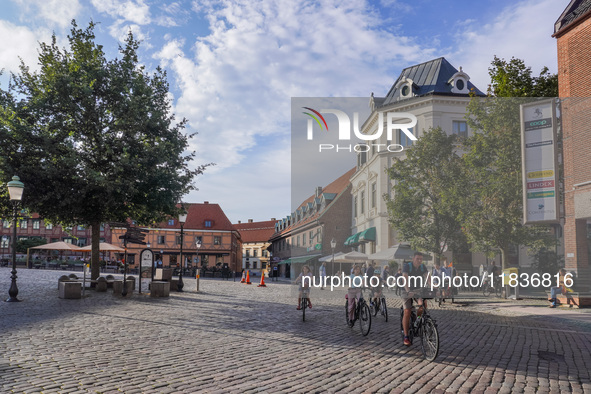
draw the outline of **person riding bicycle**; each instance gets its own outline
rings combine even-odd
[[[350,325],[352,326],[351,322],[355,319],[355,304],[354,299],[358,302],[361,295],[361,289],[363,282],[363,277],[361,273],[361,267],[358,265],[354,265],[352,269],[351,280],[351,287],[349,287],[347,295],[349,302],[348,301],[349,321]]]
[[[312,282],[312,276],[309,266],[305,265],[302,267],[302,271],[296,280],[296,284],[300,283],[299,290],[298,303],[297,310],[301,310],[301,301],[303,296],[307,296],[305,297],[308,298],[308,304],[309,308],[312,308],[312,304],[309,295],[310,289],[310,285]],[[304,280],[304,277],[308,277],[308,279]]]
[[[408,335],[410,327],[411,311],[415,293],[420,292],[421,288],[428,285],[425,281],[428,277],[428,273],[427,269],[423,263],[423,254],[415,251],[412,262],[404,264],[403,270],[404,282],[404,291],[402,295],[404,308],[403,320],[404,340],[404,345],[409,346],[412,344]],[[418,302],[419,308],[417,312],[417,319],[423,314],[423,305],[427,306],[426,300],[418,297]]]
[[[377,305],[383,294],[382,292],[383,288],[383,284],[385,283],[380,275],[375,272],[375,263],[373,263],[374,269],[373,276],[377,277],[378,278],[377,285],[372,285],[371,284],[371,279],[368,274],[368,283],[369,283],[371,287],[371,294],[370,294],[372,305]],[[377,282],[374,279],[374,284]]]

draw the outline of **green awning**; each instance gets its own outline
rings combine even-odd
[[[302,264],[307,262],[315,258],[320,256],[320,254],[316,254],[312,255],[304,256],[293,257],[282,261],[278,263],[278,265],[283,264]]]
[[[359,236],[359,241],[362,242],[376,241],[376,229],[375,227],[371,227],[361,232]]]
[[[376,227],[372,227],[357,233],[347,238],[344,244],[347,246],[355,246],[361,243],[365,242],[376,241]]]

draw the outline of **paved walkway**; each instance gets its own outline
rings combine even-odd
[[[57,297],[57,279],[64,271],[20,270],[18,276],[20,303],[0,303],[0,393],[87,393],[302,392],[506,392],[591,392],[591,324],[588,311],[546,309],[543,301],[529,300],[512,302],[474,297],[462,299],[460,305],[432,308],[432,314],[437,320],[441,337],[440,355],[432,364],[423,360],[418,343],[408,348],[402,346],[399,332],[398,299],[388,292],[390,319],[387,323],[379,315],[373,322],[370,334],[363,338],[357,325],[351,329],[345,325],[343,291],[312,290],[313,306],[302,323],[301,312],[297,311],[294,287],[282,282],[268,282],[266,288],[219,280],[200,280],[200,294],[194,293],[195,279],[185,279],[185,293],[172,293],[170,298],[155,299],[135,293],[125,300],[108,293],[91,292],[82,300],[62,300]],[[7,295],[10,282],[10,269],[0,268],[0,294]]]

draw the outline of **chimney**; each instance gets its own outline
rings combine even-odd
[[[276,218],[271,218],[271,221],[276,221]]]
[[[253,223],[253,219],[248,219],[248,223]]]
[[[322,187],[320,186],[316,188],[315,196],[318,197],[322,194]]]
[[[204,204],[209,204],[209,201],[204,201]]]
[[[238,224],[241,224],[241,221],[239,219]]]

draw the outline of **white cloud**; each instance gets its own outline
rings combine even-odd
[[[567,4],[554,0],[525,0],[503,9],[493,21],[484,25],[475,22],[462,27],[458,33],[456,45],[449,60],[457,67],[463,65],[464,71],[469,74],[472,82],[485,92],[490,80],[488,69],[494,56],[508,60],[512,57],[523,59],[526,65],[531,66],[533,74],[537,76],[544,66],[549,67],[550,71],[555,73],[557,69],[557,58],[556,39],[552,38],[554,22],[564,9]]]
[[[140,25],[144,25],[151,22],[150,10],[149,6],[145,3],[145,0],[128,0],[124,1],[116,0],[91,0],[92,3],[96,10],[102,13],[105,13],[116,19],[121,19]]]
[[[21,8],[21,13],[31,16],[40,17],[48,21],[50,25],[62,28],[66,28],[70,26],[71,20],[76,18],[82,8],[78,0],[14,0]]]
[[[131,24],[127,23],[123,20],[118,20],[109,27],[109,34],[114,38],[120,42],[124,42],[126,40],[129,33],[131,31],[135,40],[137,40],[141,42],[144,49],[150,49],[152,46],[146,34],[142,32],[142,27],[136,24]]]
[[[218,163],[215,172],[238,165],[258,140],[269,135],[289,133],[289,114],[290,96],[368,96],[373,90],[384,95],[395,77],[393,70],[395,66],[428,59],[434,51],[421,49],[410,40],[373,28],[379,22],[365,6],[356,1],[325,3],[321,6],[285,0],[269,1],[238,1],[225,2],[223,7],[214,8],[200,2],[199,7],[206,7],[211,33],[195,42],[193,55],[184,52],[182,43],[171,39],[155,57],[175,72],[181,93],[176,104],[176,113],[189,118],[191,128],[198,131],[200,145],[194,145],[200,157]]]
[[[19,56],[32,71],[38,69],[38,55],[39,41],[49,42],[51,38],[51,33],[49,30],[41,29],[34,31],[24,26],[15,25],[9,22],[0,20],[0,36],[2,39],[0,42],[0,59],[2,59],[0,66],[6,73],[11,72],[18,73],[20,63]]]

